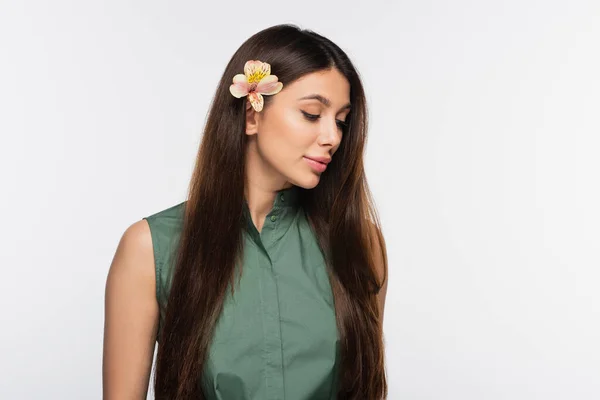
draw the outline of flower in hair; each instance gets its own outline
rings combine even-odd
[[[245,63],[244,70],[244,74],[238,74],[233,77],[233,83],[230,87],[230,92],[234,97],[239,98],[247,96],[255,111],[259,112],[263,109],[264,101],[262,95],[274,95],[281,91],[283,84],[279,82],[277,75],[271,75],[271,67],[269,63],[258,61],[260,60],[250,60]]]

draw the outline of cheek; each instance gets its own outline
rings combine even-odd
[[[317,123],[313,123],[303,120],[302,116],[295,115],[294,110],[280,113],[277,118],[271,119],[262,132],[259,132],[259,139],[264,150],[274,157],[281,159],[301,158],[311,146],[316,139],[317,135]]]

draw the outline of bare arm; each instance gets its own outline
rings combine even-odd
[[[103,400],[146,399],[152,363],[159,313],[155,293],[155,275],[153,249],[149,225],[144,219],[129,226],[121,238],[108,273],[105,292],[105,314],[103,356]]]

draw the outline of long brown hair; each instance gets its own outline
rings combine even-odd
[[[327,264],[334,298],[341,357],[338,399],[384,399],[387,395],[382,324],[376,295],[388,276],[380,277],[375,268],[374,242],[378,240],[387,272],[387,257],[379,220],[366,180],[363,163],[363,154],[367,131],[367,111],[364,91],[358,73],[346,54],[330,40],[312,31],[287,24],[274,26],[256,33],[241,45],[227,65],[215,93],[207,119],[190,186],[163,327],[160,337],[156,363],[154,388],[156,399],[204,399],[199,383],[216,322],[220,314],[229,283],[234,281],[235,265],[240,262],[243,249],[245,162],[245,151],[247,139],[245,132],[245,99],[234,98],[229,91],[232,77],[242,71],[246,61],[255,59],[270,63],[272,72],[286,85],[309,73],[337,68],[350,82],[351,111],[346,119],[349,123],[337,152],[315,188],[310,190],[300,189],[300,201],[318,241]],[[269,106],[270,96],[265,96],[265,109]]]

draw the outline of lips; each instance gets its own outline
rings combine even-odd
[[[305,156],[304,159],[315,172],[321,173],[325,171],[327,167],[327,164],[323,162],[320,162],[312,158],[309,158]]]
[[[307,158],[321,163],[326,165],[331,162],[331,158],[327,157],[320,157],[304,156]]]

